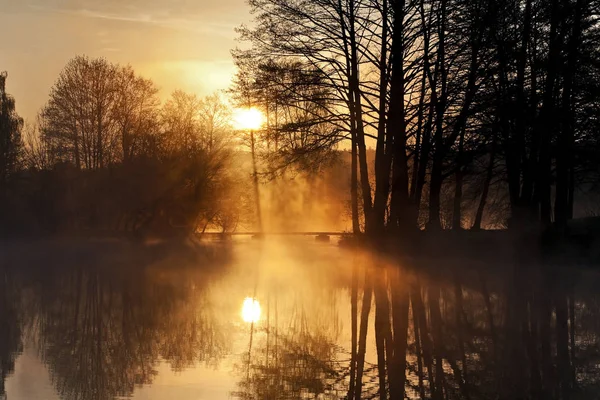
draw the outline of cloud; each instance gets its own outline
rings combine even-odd
[[[219,22],[210,22],[199,19],[191,18],[157,17],[150,14],[138,13],[133,13],[128,15],[122,14],[116,14],[86,9],[81,9],[77,10],[62,10],[63,13],[73,14],[85,17],[118,21],[129,23],[150,24],[156,26],[169,29],[186,31],[208,35],[217,35],[229,38],[234,36],[235,23]]]
[[[193,93],[204,95],[212,93],[216,91],[227,89],[231,83],[231,78],[235,71],[235,67],[231,59],[213,59],[209,60],[190,59],[186,60],[174,60],[158,62],[143,66],[140,70],[145,75],[151,77],[162,87],[164,96],[168,96],[173,91],[178,89]]]

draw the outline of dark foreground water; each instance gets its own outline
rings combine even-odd
[[[552,273],[530,261],[497,266],[442,260],[396,262],[306,239],[302,241],[237,241],[227,245],[211,245],[199,256],[188,250],[134,250],[107,245],[78,249],[76,245],[27,245],[3,250],[0,261],[0,399],[113,399],[118,398],[198,400],[239,399],[280,399],[403,398],[462,399],[600,399],[600,274],[589,270],[555,268]]]

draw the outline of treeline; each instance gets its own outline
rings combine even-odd
[[[239,98],[233,104],[224,95],[216,94],[202,98],[177,90],[162,104],[156,84],[136,74],[130,66],[122,66],[105,60],[78,56],[68,62],[52,88],[48,100],[33,123],[25,123],[16,111],[15,101],[5,90],[6,72],[0,78],[0,162],[0,235],[22,234],[159,235],[184,235],[209,230],[227,232],[237,230],[256,230],[262,225],[265,230],[340,230],[345,228],[348,191],[347,160],[334,146],[330,131],[324,132],[328,145],[306,151],[306,134],[300,123],[286,134],[280,133],[274,144],[260,136],[253,142],[249,131],[235,125],[235,105],[245,108],[248,104]],[[293,144],[305,155],[296,152],[294,157],[281,157],[282,151]],[[302,122],[302,114],[297,112],[289,118]],[[263,208],[262,219],[258,215],[256,204]]]
[[[89,231],[158,232],[162,234],[194,232],[197,227],[225,230],[234,230],[240,219],[250,216],[243,210],[251,201],[244,186],[250,181],[238,171],[240,167],[232,157],[235,147],[230,108],[220,95],[202,98],[177,90],[163,105],[159,100],[157,87],[153,82],[137,75],[131,67],[114,64],[104,59],[96,59],[80,56],[71,60],[63,70],[53,86],[47,103],[40,112],[35,124],[25,124],[15,111],[15,101],[5,91],[6,73],[0,79],[0,136],[2,143],[0,150],[0,204],[0,219],[3,233],[63,233]]]
[[[266,138],[272,141],[283,164],[342,143],[349,143],[351,154],[353,229],[370,232],[395,231],[405,232],[419,227],[464,229],[506,225],[536,229],[555,224],[562,228],[578,207],[585,214],[583,202],[591,193],[598,193],[600,149],[599,127],[600,97],[598,1],[594,0],[413,0],[310,0],[299,2],[288,0],[249,0],[255,19],[254,26],[239,28],[241,39],[251,45],[249,50],[233,52],[240,71],[236,81],[237,93],[247,102],[264,109],[268,117]],[[370,146],[375,148],[374,169],[367,156]],[[293,140],[281,143],[280,137],[294,131]]]

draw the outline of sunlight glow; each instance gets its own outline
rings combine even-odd
[[[258,129],[263,125],[264,121],[264,117],[261,111],[255,108],[249,108],[247,109],[238,109],[234,111],[234,125],[236,129],[250,130],[254,130]]]
[[[244,299],[241,314],[242,318],[244,322],[250,323],[257,322],[260,318],[261,312],[261,308],[259,302],[255,299],[248,297]]]

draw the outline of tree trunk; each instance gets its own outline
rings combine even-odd
[[[539,311],[540,313],[539,319],[541,352],[541,357],[543,385],[542,398],[547,399],[554,395],[554,381],[552,361],[552,351],[550,341],[551,336],[550,327],[552,316],[552,309],[547,279],[545,277],[541,287]]]
[[[420,214],[422,193],[424,187],[431,148],[431,135],[433,127],[433,118],[435,110],[435,104],[437,104],[437,94],[436,90],[437,84],[437,72],[432,77],[430,66],[429,54],[430,34],[429,29],[432,24],[427,22],[425,18],[425,1],[421,0],[419,10],[423,32],[423,40],[424,44],[423,51],[423,73],[427,78],[431,90],[429,102],[428,106],[427,119],[423,128],[423,132],[419,154],[415,154],[419,160],[418,165],[414,168],[417,170],[416,185],[412,194],[412,200],[418,219]],[[424,100],[426,87],[422,86],[421,91],[422,100]]]
[[[354,119],[356,130],[356,141],[358,148],[358,155],[361,187],[362,191],[363,205],[363,210],[365,217],[365,231],[370,231],[370,225],[372,218],[371,214],[373,205],[372,200],[371,189],[369,181],[368,164],[367,160],[364,127],[361,93],[359,82],[359,70],[358,47],[355,28],[356,11],[355,10],[355,1],[349,2],[349,36],[348,34],[350,49],[350,70],[349,83],[352,100],[352,104],[354,108]]]
[[[73,143],[75,156],[75,161],[76,167],[78,171],[81,170],[81,161],[79,145],[79,134],[77,130],[77,128],[75,128],[74,133]]]
[[[511,151],[515,153],[513,156],[515,160],[513,167],[519,171],[510,176],[516,180],[518,175],[520,180],[521,170],[523,183],[522,187],[519,191],[519,198],[513,207],[518,208],[513,214],[514,218],[527,219],[523,221],[519,221],[519,224],[525,223],[529,224],[530,217],[529,212],[531,205],[531,182],[533,171],[527,167],[530,163],[530,159],[535,159],[537,153],[531,150],[527,156],[526,146],[526,136],[528,120],[528,109],[530,108],[527,103],[525,84],[525,75],[527,63],[527,49],[530,44],[532,21],[532,0],[527,0],[525,6],[523,21],[523,28],[521,36],[521,41],[517,56],[516,101],[514,109],[516,114],[515,123],[515,139],[510,141]],[[522,160],[518,164],[516,160]],[[535,69],[532,64],[531,69]]]
[[[251,141],[251,152],[253,171],[253,182],[255,198],[255,202],[258,227],[258,232],[263,233],[262,216],[261,212],[260,195],[258,177],[256,156],[255,153],[255,144],[254,133],[251,129],[250,133]]]
[[[359,211],[358,208],[358,182],[357,159],[357,149],[354,129],[352,133],[351,166],[351,196],[352,218],[352,225],[353,233],[356,234],[360,233]]]
[[[420,297],[420,293],[417,293],[417,290],[413,287],[410,294],[411,300],[411,305],[413,322],[413,326],[415,341],[415,347],[417,362],[417,371],[419,394],[421,400],[425,400],[425,389],[423,379],[424,379],[423,360],[422,342],[421,338],[420,325],[420,313],[415,306],[415,302],[416,296]]]
[[[443,178],[444,143],[443,136],[444,115],[446,110],[447,92],[447,81],[448,73],[446,67],[445,40],[445,35],[447,15],[446,9],[447,5],[447,0],[441,0],[440,21],[441,19],[438,36],[438,58],[441,83],[441,91],[436,106],[436,127],[434,137],[434,150],[430,186],[428,227],[432,229],[441,229],[440,212],[440,197]]]
[[[567,400],[570,398],[572,377],[569,353],[568,313],[567,298],[561,290],[557,290],[557,293],[555,297],[556,311],[556,324],[557,356],[557,363],[558,375],[561,391],[561,400]]]
[[[432,352],[433,354],[432,345],[428,334],[426,311],[421,293],[421,289],[418,283],[413,292],[413,296],[411,296],[417,315],[417,320],[419,323],[419,334],[422,346],[424,364],[428,372],[428,378],[430,392],[433,398],[434,397],[436,392],[434,384],[433,367]]]
[[[423,129],[425,117],[425,97],[427,93],[427,69],[429,68],[428,51],[424,50],[423,70],[421,78],[421,87],[419,95],[419,104],[417,114],[417,130],[415,142],[415,150],[413,154],[412,176],[410,182],[410,199],[414,202],[416,196],[417,184],[419,173],[419,169],[421,153],[421,142],[423,134]],[[424,34],[423,43],[425,50],[429,46],[429,36]],[[415,204],[418,210],[418,204]]]
[[[556,167],[557,178],[555,199],[555,223],[562,228],[566,227],[567,220],[572,216],[573,211],[572,209],[573,203],[571,199],[573,185],[572,181],[574,165],[573,151],[574,143],[574,128],[573,89],[579,54],[583,0],[577,0],[573,13],[572,29],[568,46],[567,63],[563,78],[562,107],[561,113],[562,119],[561,130],[559,131]],[[570,2],[567,1],[564,8],[570,7]]]
[[[440,310],[440,289],[437,285],[437,283],[432,283],[429,292],[429,303],[433,336],[433,351],[435,359],[435,384],[436,390],[432,397],[435,400],[443,400],[444,377],[443,362],[443,341],[442,322]]]
[[[358,306],[358,267],[356,263],[353,262],[351,284],[351,348],[350,371],[350,377],[349,388],[347,398],[352,399],[354,395],[356,372],[357,350],[358,322],[357,324]]]
[[[459,145],[456,170],[455,177],[455,188],[453,210],[453,230],[461,230],[462,228],[461,221],[462,223],[462,216],[461,211],[463,187],[463,165],[464,137],[464,129],[462,129],[460,134]]]
[[[393,132],[394,144],[394,155],[392,167],[392,198],[390,215],[391,223],[402,232],[416,227],[416,215],[409,200],[408,161],[406,151],[407,140],[404,102],[405,92],[404,59],[404,30],[405,0],[397,0],[392,3],[394,19],[392,51],[391,55],[392,63],[392,71],[390,93],[390,111],[388,129]]]
[[[361,314],[360,328],[358,342],[358,349],[356,367],[356,375],[354,395],[354,400],[360,400],[362,395],[362,388],[363,384],[362,379],[364,371],[368,325],[368,321],[371,308],[373,285],[370,272],[367,268],[365,272],[364,293],[362,301]]]
[[[392,339],[390,323],[390,313],[387,288],[385,280],[385,272],[381,270],[376,274],[375,296],[376,309],[375,322],[375,329],[377,353],[379,384],[379,395],[381,400],[387,400],[386,379],[386,349],[391,356]],[[388,356],[388,361],[392,358]]]
[[[375,166],[376,186],[373,213],[373,227],[378,231],[382,231],[385,224],[385,216],[390,190],[390,177],[392,158],[391,148],[392,138],[389,129],[386,129],[387,124],[386,111],[388,88],[387,42],[388,28],[388,4],[387,0],[383,0],[381,16],[382,16],[382,39],[379,66],[380,79],[379,86],[378,132],[377,136]]]
[[[393,336],[393,349],[394,353],[392,361],[389,366],[390,382],[390,400],[403,400],[405,392],[406,372],[406,356],[408,332],[408,320],[409,298],[408,287],[405,280],[401,280],[399,275],[400,271],[395,270],[391,279],[392,285],[392,314]]]
[[[493,176],[495,160],[496,148],[496,133],[492,132],[492,141],[489,164],[486,173],[486,177],[484,183],[483,189],[478,207],[476,213],[472,230],[480,230],[482,221],[483,214],[487,200],[489,190]]]
[[[463,325],[463,317],[464,313],[462,287],[456,276],[455,279],[455,297],[456,303],[455,318],[458,344],[461,357],[462,371],[461,375],[464,382],[462,389],[462,395],[465,400],[470,398],[469,390],[468,370],[465,346],[465,339],[464,334],[465,330]]]
[[[551,222],[551,214],[552,210],[551,203],[551,143],[554,135],[556,107],[555,102],[554,92],[560,66],[560,41],[559,30],[561,9],[558,0],[552,0],[551,4],[550,29],[550,37],[548,47],[548,55],[547,71],[542,109],[540,115],[541,138],[539,172],[538,177],[538,184],[536,188],[540,203],[540,215],[542,226],[549,226]]]
[[[576,374],[576,343],[575,336],[576,332],[575,323],[575,305],[574,292],[572,287],[571,292],[568,300],[569,304],[569,313],[570,347],[571,369],[571,386],[573,390],[576,390],[577,383]]]
[[[453,208],[453,229],[458,230],[462,229],[461,223],[462,217],[461,211],[464,173],[465,163],[464,150],[465,134],[469,113],[477,91],[477,81],[479,65],[479,50],[481,46],[481,39],[484,29],[480,16],[480,9],[476,6],[474,13],[469,41],[470,45],[470,57],[468,78],[462,108],[454,125],[452,134],[444,144],[444,154],[454,145],[457,136],[459,139],[459,144],[458,153],[456,161],[455,186],[455,192]]]
[[[530,388],[531,398],[534,400],[543,400],[542,393],[542,383],[540,373],[540,365],[538,351],[539,338],[538,333],[538,328],[537,303],[538,301],[534,291],[529,307],[529,325],[530,329],[528,337],[527,349],[530,362]]]
[[[345,74],[348,80],[347,96],[346,100],[349,113],[349,120],[351,139],[351,196],[352,218],[353,231],[355,234],[360,233],[360,229],[358,205],[358,137],[359,122],[362,127],[362,119],[359,121],[357,112],[355,91],[357,91],[358,81],[354,74],[358,72],[358,67],[354,65],[356,53],[355,52],[355,38],[351,38],[354,32],[354,17],[352,14],[352,25],[349,29],[345,21],[345,15],[342,0],[338,0],[338,17],[339,27],[343,43],[343,48],[345,59]],[[349,10],[353,13],[353,9]]]

